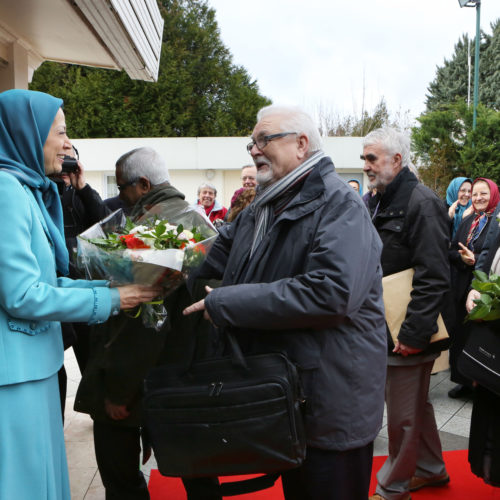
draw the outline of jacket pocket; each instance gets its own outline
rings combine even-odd
[[[40,321],[34,320],[25,320],[14,318],[8,318],[8,324],[11,331],[20,332],[29,335],[36,335],[43,332],[48,330],[50,326],[51,322],[44,320]]]
[[[403,227],[404,219],[400,217],[396,217],[392,218],[388,218],[378,225],[378,231],[388,231],[392,233],[402,233]]]

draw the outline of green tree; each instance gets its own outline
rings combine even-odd
[[[208,7],[206,0],[162,0],[157,3],[165,21],[158,82],[154,83],[132,80],[123,72],[48,62],[44,63],[35,73],[30,88],[50,93],[64,99],[69,132],[72,137],[167,137],[190,136],[248,136],[254,126],[257,110],[271,102],[261,95],[256,82],[252,80],[244,68],[233,64],[231,54],[221,41],[214,10]]]
[[[463,35],[455,46],[454,53],[449,60],[445,59],[443,66],[437,68],[435,79],[429,84],[426,105],[427,111],[436,111],[441,105],[451,103],[458,99],[466,101],[468,93],[468,45],[471,53],[471,75],[474,75],[474,53],[475,39],[471,40],[467,35]],[[500,19],[491,24],[492,34],[482,33],[480,47],[479,82],[479,101],[486,106],[500,111]],[[471,80],[471,90],[474,84]]]
[[[498,161],[500,153],[500,112],[486,107],[480,104],[478,108],[476,131],[472,132],[472,110],[464,101],[459,101],[441,106],[439,110],[424,113],[418,118],[419,126],[412,128],[412,143],[416,162],[419,166],[419,173],[423,182],[444,197],[445,192],[450,180],[457,176],[464,176],[473,178],[481,176],[490,178],[498,183],[500,179],[500,165]]]

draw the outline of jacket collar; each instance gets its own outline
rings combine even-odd
[[[298,192],[278,218],[280,219],[295,220],[310,212],[315,210],[324,203],[325,184],[323,178],[327,173],[335,171],[334,165],[329,157],[323,157],[304,180],[303,184]]]
[[[408,203],[411,193],[418,184],[419,182],[415,175],[410,171],[408,167],[404,167],[387,187],[382,195],[376,195],[376,199],[380,201],[379,213],[389,207],[393,208],[400,207],[406,207]]]

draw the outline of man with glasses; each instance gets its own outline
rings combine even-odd
[[[248,149],[257,168],[258,192],[255,201],[230,224],[223,227],[199,272],[199,278],[222,278],[222,287],[210,291],[205,299],[188,307],[184,314],[204,310],[215,326],[232,331],[245,352],[283,352],[298,367],[306,400],[304,409],[307,449],[305,462],[299,468],[281,473],[285,500],[366,500],[369,488],[374,440],[382,424],[385,374],[382,368],[386,362],[386,333],[381,290],[381,268],[379,264],[382,245],[359,196],[339,178],[330,159],[321,150],[319,131],[309,115],[296,108],[270,106],[260,110]]]
[[[236,190],[231,198],[230,211],[233,209],[235,203],[238,199],[241,194],[248,190],[254,190],[257,186],[257,182],[256,177],[257,171],[256,166],[252,164],[243,166],[241,170],[241,175],[242,187]],[[228,220],[228,216],[226,216],[226,220]]]

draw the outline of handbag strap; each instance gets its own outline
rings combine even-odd
[[[232,496],[255,492],[272,487],[280,476],[280,473],[275,473],[271,474],[267,474],[257,477],[249,479],[238,481],[227,482],[220,484],[220,491],[222,496]]]

